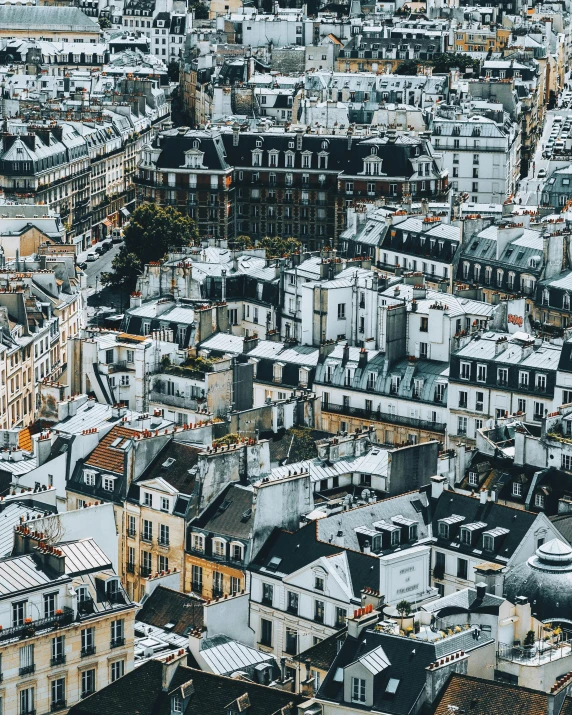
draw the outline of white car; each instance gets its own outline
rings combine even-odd
[[[95,253],[91,253],[91,252],[87,254],[86,261],[89,262],[93,262],[97,260],[97,256]]]
[[[538,179],[545,178],[547,175],[546,169],[540,169],[538,172],[537,177]]]

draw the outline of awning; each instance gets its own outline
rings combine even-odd
[[[129,218],[130,216],[130,212],[126,207],[122,207],[120,210],[121,214],[126,218]]]
[[[112,223],[108,218],[104,218],[106,219],[103,219],[102,223],[106,226],[110,228],[114,225]]]

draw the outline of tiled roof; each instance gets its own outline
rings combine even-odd
[[[307,649],[293,659],[304,664],[309,659],[311,663],[311,667],[315,669],[328,670],[333,662],[339,649],[339,640],[345,638],[346,633],[346,629],[343,629],[343,632],[338,632],[328,637]]]
[[[203,616],[203,601],[191,595],[185,594],[159,585],[144,603],[136,617],[137,621],[164,629],[167,624],[174,624],[168,631],[183,636],[187,635],[189,630],[200,628],[204,625]]]
[[[113,472],[117,474],[123,474],[124,466],[124,451],[110,445],[117,439],[121,437],[125,439],[132,439],[140,433],[134,431],[120,426],[116,426],[101,440],[96,448],[91,453],[86,460],[85,464],[98,469]]]
[[[435,709],[435,715],[448,715],[451,711],[449,706],[454,706],[456,712],[466,712],[472,715],[504,715],[509,712],[513,715],[545,715],[548,711],[548,694],[527,688],[477,678],[457,673],[453,673]],[[567,698],[559,715],[568,715],[572,710],[572,700]]]

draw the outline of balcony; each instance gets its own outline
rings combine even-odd
[[[42,630],[69,625],[73,620],[73,609],[64,606],[61,613],[57,613],[50,617],[33,620],[29,619],[27,623],[7,628],[0,631],[0,642],[6,640],[33,636],[37,630]]]
[[[549,639],[548,641],[538,641],[531,647],[525,647],[516,642],[513,645],[505,643],[499,642],[498,645],[497,655],[499,659],[526,666],[539,666],[557,660],[568,657],[572,654],[572,649],[569,642],[551,643]],[[571,635],[566,631],[562,634],[565,636]]]
[[[112,639],[110,643],[110,648],[116,648],[124,646],[125,642],[125,638],[123,637],[117,637],[119,638]]]
[[[93,599],[89,598],[78,602],[78,613],[81,615],[89,615],[95,612]]]
[[[19,676],[23,676],[31,674],[35,672],[35,664],[31,664],[33,665],[30,665],[19,668]]]
[[[50,658],[50,666],[52,667],[57,666],[63,664],[65,664],[66,660],[66,656],[63,654]]]
[[[81,658],[87,657],[95,654],[96,653],[96,649],[95,645],[89,645],[85,647],[82,647],[81,652],[80,654]]]
[[[322,411],[345,415],[369,420],[386,422],[391,424],[419,429],[434,432],[444,433],[446,430],[446,423],[435,422],[408,417],[400,416],[378,410],[369,410],[330,403],[322,403]]]

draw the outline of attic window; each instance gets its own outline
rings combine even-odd
[[[173,713],[182,713],[183,709],[183,702],[180,696],[178,695],[173,695],[171,701],[171,709]]]
[[[276,571],[280,565],[282,560],[280,557],[275,556],[270,559],[267,568],[272,571]]]
[[[386,694],[391,695],[395,695],[399,685],[400,681],[399,679],[394,678],[390,678],[386,687],[385,692]]]
[[[468,475],[468,481],[469,485],[476,486],[477,486],[479,482],[478,479],[478,473],[473,471],[470,471]]]

